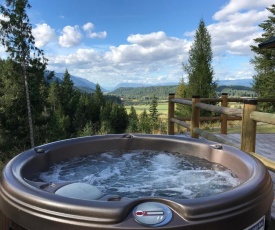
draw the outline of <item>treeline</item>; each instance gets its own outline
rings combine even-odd
[[[55,81],[49,83],[54,73],[47,73],[46,77],[44,72],[34,68],[28,70],[30,74],[29,77],[30,101],[33,115],[32,119],[36,146],[41,144],[63,139],[86,135],[91,135],[101,133],[122,133],[127,129],[128,123],[128,117],[127,112],[118,97],[104,96],[98,84],[94,94],[84,93],[75,88],[68,71],[66,71],[62,82]],[[28,116],[26,102],[26,95],[24,91],[24,80],[21,76],[23,66],[9,59],[7,60],[0,60],[0,154],[0,160],[4,160],[12,154],[25,150],[31,146],[29,135]]]
[[[229,97],[257,97],[257,93],[250,87],[245,86],[235,85],[228,86],[222,85],[224,86],[218,86],[216,90],[218,96],[219,96],[223,93],[227,93]]]
[[[64,75],[63,81],[51,81],[54,77],[54,72],[46,72],[35,68],[27,70],[30,72],[29,78],[30,100],[32,111],[32,118],[35,141],[35,146],[46,143],[59,140],[89,135],[115,133],[135,132],[150,133],[162,130],[158,132],[166,132],[167,122],[159,121],[157,107],[158,102],[156,97],[152,98],[149,112],[145,111],[138,116],[133,106],[128,115],[126,110],[118,97],[109,95],[104,96],[98,84],[93,94],[83,92],[75,87],[67,70]],[[21,76],[23,66],[9,59],[7,60],[0,60],[0,161],[5,161],[14,155],[23,151],[31,147],[28,122],[28,115],[26,101],[26,95],[24,91],[24,80]]]
[[[107,94],[111,95],[115,95],[121,97],[125,99],[132,99],[145,100],[152,99],[153,95],[154,94],[158,99],[163,100],[167,99],[170,92],[171,93],[175,93],[177,88],[177,85],[172,86],[159,86],[139,87],[122,87],[115,90]]]
[[[154,94],[158,99],[163,100],[167,100],[169,93],[176,93],[178,86],[179,85],[176,85],[172,86],[161,86],[139,87],[122,87],[115,90],[109,93],[108,95],[114,95],[120,97],[124,99],[151,100],[153,95]],[[256,97],[256,92],[252,90],[252,88],[244,86],[234,85],[228,86],[222,85],[224,86],[219,86],[216,88],[217,96],[219,96],[223,93],[228,93],[230,97],[240,97],[245,96]]]

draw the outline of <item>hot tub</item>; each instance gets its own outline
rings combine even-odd
[[[40,146],[22,153],[10,161],[4,169],[1,177],[0,198],[0,211],[1,230],[10,229],[53,230],[65,229],[70,230],[106,229],[188,229],[192,230],[201,229],[222,230],[243,229],[257,229],[262,230],[267,229],[270,221],[270,212],[273,199],[273,184],[270,176],[263,164],[253,157],[235,148],[208,141],[174,136],[156,135],[115,135],[110,135],[86,137],[60,141]],[[159,196],[149,197],[130,198],[109,194],[88,199],[75,198],[56,194],[58,189],[71,185],[75,188],[79,185],[73,182],[64,184],[46,183],[33,181],[33,175],[43,171],[56,162],[62,161],[70,158],[93,154],[103,153],[107,150],[145,150],[176,152],[194,156],[222,165],[231,170],[239,179],[241,183],[232,189],[213,195],[191,199],[180,199],[172,197],[163,197]]]

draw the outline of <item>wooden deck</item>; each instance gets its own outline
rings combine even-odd
[[[275,161],[275,134],[257,134],[256,139],[256,148],[255,152],[258,154],[263,156],[273,161]],[[229,141],[240,146],[241,136],[241,134],[228,134],[226,135],[218,134],[216,135],[225,138]],[[275,229],[275,197],[274,199],[271,211],[272,221],[271,230]],[[275,195],[275,173],[274,173],[270,171],[270,175],[271,175],[273,181],[274,193]]]

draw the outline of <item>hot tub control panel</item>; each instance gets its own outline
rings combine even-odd
[[[138,223],[146,226],[157,227],[163,226],[167,224],[171,221],[172,217],[172,212],[169,207],[161,203],[155,202],[144,202],[146,203],[142,203],[135,207],[135,208],[132,213],[135,220]]]

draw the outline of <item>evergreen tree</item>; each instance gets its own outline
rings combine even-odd
[[[189,107],[178,103],[176,104],[176,108],[175,115],[178,117],[184,118],[186,117],[190,117],[190,109]],[[187,88],[183,78],[181,78],[180,82],[177,88],[175,96],[177,98],[186,98],[186,92]]]
[[[101,134],[105,134],[112,133],[111,123],[110,116],[111,113],[113,108],[113,102],[111,101],[107,101],[104,107],[101,107],[100,114],[100,124],[101,124],[100,128],[100,132]]]
[[[256,73],[253,77],[253,88],[258,94],[258,98],[274,98],[275,96],[275,49],[261,48],[257,46],[251,46],[251,50],[255,53],[255,55],[251,62],[254,66],[255,71]],[[264,22],[258,26],[264,31],[260,37],[253,40],[258,44],[274,36],[275,36],[275,3],[269,8],[266,9],[272,13]],[[267,112],[275,112],[275,103],[260,103],[261,109]]]
[[[114,133],[123,133],[126,131],[128,124],[128,117],[127,112],[123,105],[113,104],[111,113],[110,114],[110,118],[111,132]]]
[[[66,128],[67,133],[67,137],[66,138],[74,137],[76,133],[75,134],[76,131],[73,123],[75,118],[74,119],[76,108],[77,110],[77,104],[79,100],[79,94],[77,94],[75,90],[73,81],[71,80],[70,75],[67,69],[66,70],[63,79],[62,83],[60,85],[60,101],[62,110],[64,114],[64,116],[67,116],[69,120],[69,124]]]
[[[96,88],[95,91],[93,95],[93,103],[92,114],[92,118],[94,122],[95,126],[95,130],[98,131],[100,129],[101,125],[101,111],[105,104],[106,103],[105,98],[103,94],[99,85],[100,84],[96,84]]]
[[[157,108],[158,104],[158,101],[155,95],[153,95],[153,97],[151,101],[149,110],[151,119],[152,119],[153,123],[154,123],[158,120],[158,116],[159,116]]]
[[[6,152],[18,151],[19,152],[27,148],[26,143],[30,143],[29,139],[26,135],[28,132],[28,124],[27,119],[25,119],[27,111],[25,104],[25,92],[23,87],[22,89],[22,84],[24,84],[24,79],[17,76],[22,70],[21,65],[9,59],[5,61],[1,61],[0,68],[0,147],[1,159],[5,159],[9,153]]]
[[[21,65],[21,76],[24,80],[25,90],[26,97],[25,97],[27,109],[27,115],[29,127],[30,137],[30,141],[32,148],[34,145],[34,137],[33,122],[32,109],[30,95],[29,77],[30,73],[30,68],[34,67],[38,69],[42,69],[44,72],[46,65],[46,60],[43,55],[43,51],[35,47],[35,42],[34,38],[32,34],[32,27],[29,20],[26,10],[31,7],[27,0],[6,0],[4,4],[0,8],[0,12],[4,17],[0,21],[1,30],[0,31],[0,37],[2,45],[6,48],[6,52],[9,53],[9,57],[13,60]]]
[[[132,106],[131,105],[129,116],[128,114],[129,122],[128,128],[130,132],[134,132],[134,133],[138,131],[138,122],[139,122],[137,114],[135,108]]]
[[[152,132],[151,123],[150,117],[149,116],[146,111],[145,109],[139,116],[139,128],[140,132],[148,134]]]
[[[207,29],[203,20],[200,20],[199,26],[195,34],[194,41],[189,52],[189,56],[188,63],[183,65],[183,69],[187,72],[189,81],[188,86],[186,93],[186,97],[191,97],[195,95],[199,95],[202,97],[215,97],[216,95],[215,90],[217,86],[213,79],[214,74],[213,69],[211,65],[212,60],[211,37]]]

